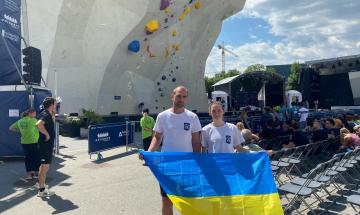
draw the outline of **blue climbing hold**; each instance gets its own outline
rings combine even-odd
[[[128,46],[128,50],[132,52],[136,53],[140,51],[140,42],[137,40],[135,40],[131,42]]]

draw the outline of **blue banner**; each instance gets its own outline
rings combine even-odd
[[[15,85],[21,83],[21,79],[11,58],[12,54],[17,66],[21,71],[21,20],[20,22],[21,14],[21,0],[0,0],[0,66],[0,85]],[[10,53],[6,47],[7,43]],[[4,42],[5,39],[6,44]]]
[[[88,143],[88,153],[91,154],[107,150],[126,145],[126,139],[127,133],[125,124],[108,124],[104,125],[96,125],[90,126],[89,130]],[[130,125],[128,126],[129,140],[128,138],[129,143],[133,143],[133,133],[134,129]]]

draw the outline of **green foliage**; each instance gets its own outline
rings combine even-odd
[[[105,121],[104,120],[102,117],[93,110],[90,110],[82,109],[82,112],[85,119],[83,126],[86,128],[88,128],[89,125],[98,124],[100,124]]]
[[[287,83],[287,90],[295,90],[300,91],[299,79],[299,75],[300,73],[301,67],[299,63],[300,62],[294,62],[291,66],[291,72],[288,78]]]
[[[213,77],[209,77],[205,76],[205,83],[206,91],[208,92],[212,92],[213,90],[212,84],[213,85],[219,81],[229,77],[232,77],[240,74],[241,73],[237,70],[228,70],[230,71],[226,72],[223,71],[219,73],[215,74],[215,76]]]
[[[265,65],[259,64],[253,64],[255,65],[251,65],[247,67],[244,73],[248,73],[256,71],[266,71],[266,69]]]
[[[81,119],[79,117],[75,116],[68,116],[65,118],[65,122],[68,124],[75,124],[80,125],[81,123]]]

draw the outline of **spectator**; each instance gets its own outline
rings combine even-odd
[[[250,107],[245,107],[241,112],[240,116],[240,120],[243,124],[245,128],[250,129],[250,123],[248,119],[248,112],[251,110]]]
[[[266,125],[269,120],[275,121],[274,120],[274,119],[271,113],[271,108],[267,106],[263,108],[263,112],[261,118],[261,125],[263,129],[267,126],[268,125]]]
[[[245,141],[245,145],[252,144],[250,143],[255,143],[259,141],[259,137],[251,132],[249,129],[244,129],[240,132],[242,132],[243,137]]]
[[[314,122],[315,121],[311,118],[307,118],[306,122],[306,126],[304,130],[305,132],[305,133],[309,134],[313,132],[314,130],[314,126],[313,128]]]
[[[291,120],[287,120],[283,125],[283,134],[284,136],[288,136],[293,135],[294,131],[293,129],[293,125]]]
[[[353,133],[348,133],[350,134],[346,134],[344,138],[344,140],[345,144],[349,145],[354,148],[359,147],[360,147],[360,137],[357,135]]]
[[[311,133],[313,134],[311,140],[313,141],[311,142],[316,142],[320,141],[325,140],[328,138],[326,130],[322,128],[320,121],[315,120],[313,125],[314,131]]]
[[[273,127],[274,131],[276,135],[276,137],[283,136],[283,132],[281,128],[280,123],[277,119],[275,122],[274,120]]]
[[[280,108],[279,110],[278,117],[279,120],[281,125],[287,120],[289,119],[289,115],[287,107],[283,104]]]
[[[340,140],[341,144],[344,144],[344,141],[345,135],[350,133],[350,131],[349,130],[345,128],[341,128],[340,131]]]
[[[273,128],[273,121],[272,119],[268,119],[268,121],[266,123],[266,127],[262,129],[262,130],[259,135],[260,135],[261,139],[273,139],[277,137],[277,136]]]
[[[340,135],[340,129],[335,127],[335,121],[331,118],[329,118],[325,120],[325,127],[327,131],[328,137],[328,139],[333,139],[338,136]]]
[[[243,123],[242,122],[238,122],[236,125],[239,130],[242,131],[244,128],[245,130],[245,127]]]
[[[290,120],[298,120],[298,108],[296,104],[296,102],[292,102],[291,105],[290,109],[289,107],[289,112]]]
[[[294,130],[294,134],[291,136],[290,141],[288,144],[283,144],[283,147],[288,148],[304,145],[309,144],[309,141],[306,134],[305,133],[300,127],[300,126],[299,122],[295,122],[293,126],[295,131]]]
[[[142,112],[143,117],[140,120],[140,126],[142,130],[142,134],[143,146],[144,150],[147,151],[151,143],[153,133],[153,129],[155,124],[155,120],[149,115],[149,109],[145,108]],[[145,163],[142,165],[146,165]]]
[[[358,136],[351,133],[347,134],[346,134],[344,138],[344,141],[337,152],[338,153],[344,153],[353,151],[356,146],[355,147],[355,142],[360,140]]]
[[[355,125],[357,126],[353,126],[355,127],[353,128],[355,133],[360,137],[360,125]]]
[[[306,126],[307,119],[309,114],[309,109],[307,109],[304,105],[304,103],[301,103],[301,108],[299,110],[300,123],[301,129],[304,129]]]
[[[345,127],[344,126],[341,120],[342,119],[337,118],[333,121],[335,121],[335,127],[340,129],[341,128]]]

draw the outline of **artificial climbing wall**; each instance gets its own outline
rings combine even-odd
[[[222,21],[243,8],[245,0],[97,0],[60,0],[56,3],[50,3],[44,0],[30,1],[29,11],[30,41],[36,46],[44,50],[45,56],[43,66],[47,72],[47,80],[50,87],[56,90],[58,95],[63,98],[62,112],[78,112],[81,108],[94,109],[104,115],[114,112],[121,114],[139,114],[139,103],[154,113],[159,112],[171,106],[170,95],[172,89],[179,85],[185,85],[189,90],[189,100],[188,109],[202,111],[207,111],[207,98],[205,93],[204,74],[206,61],[220,30]],[[49,13],[44,7],[51,4],[52,9]],[[46,10],[46,14],[35,13]],[[41,43],[42,39],[46,44]]]

